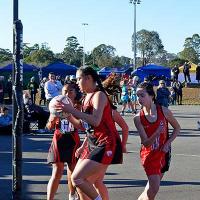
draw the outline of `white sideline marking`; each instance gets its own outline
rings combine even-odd
[[[175,156],[179,156],[192,157],[196,157],[200,158],[200,155],[196,155],[184,154],[173,154],[172,152],[172,156],[175,155]],[[128,153],[139,153],[139,151],[128,151]]]
[[[184,154],[173,154],[179,156],[192,157],[196,157],[200,158],[200,155],[196,155]]]

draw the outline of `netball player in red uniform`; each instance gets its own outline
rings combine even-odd
[[[102,86],[100,79],[95,70],[89,67],[87,67],[78,70],[76,74],[77,82],[81,91],[85,92],[86,96],[83,102],[82,112],[75,109],[71,106],[60,103],[57,104],[56,108],[58,111],[62,110],[70,113],[77,118],[81,119],[81,122],[85,128],[86,132],[86,137],[79,160],[72,174],[72,181],[75,186],[81,191],[87,195],[91,200],[102,200],[101,194],[98,194],[92,183],[88,179],[89,177],[94,176],[99,177],[98,174],[104,175],[107,169],[110,164],[115,164],[122,163],[122,149],[120,137],[116,129],[114,121],[112,117],[112,107],[106,94]],[[103,189],[107,190],[106,187]]]
[[[170,110],[164,107],[159,106],[154,103],[155,95],[153,87],[150,83],[146,83],[140,83],[137,88],[137,94],[139,103],[142,107],[141,111],[134,117],[134,122],[137,129],[139,133],[141,140],[141,144],[142,144],[140,153],[141,161],[145,171],[148,178],[147,184],[143,192],[137,200],[154,200],[157,193],[159,189],[161,179],[162,179],[164,172],[168,171],[170,159],[170,155],[171,143],[176,137],[180,131],[180,126]],[[172,134],[169,136],[168,127],[168,123],[172,126],[173,130]]]
[[[75,156],[76,151],[80,145],[80,141],[78,133],[78,130],[74,127],[73,123],[75,119],[70,119],[73,117],[69,115],[62,119],[58,117],[51,115],[48,123],[47,124],[48,129],[55,129],[53,140],[49,150],[48,157],[47,159],[49,164],[52,164],[52,175],[49,181],[47,189],[47,200],[53,200],[63,173],[64,167],[64,163],[67,162],[67,173],[69,193],[69,200],[78,200],[78,196],[75,191],[75,187],[71,184],[71,175],[75,167],[77,160]],[[74,106],[76,107],[79,105],[77,100],[77,95],[78,93],[76,84],[70,83],[65,85],[64,84],[62,91],[62,95],[67,95],[71,99]]]

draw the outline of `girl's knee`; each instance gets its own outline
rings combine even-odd
[[[71,179],[73,186],[77,187],[78,186],[84,183],[84,181],[83,177],[79,176],[81,175],[73,174],[72,172]]]

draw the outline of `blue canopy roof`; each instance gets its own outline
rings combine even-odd
[[[111,73],[113,72],[116,73],[124,74],[122,73],[131,74],[132,69],[132,65],[124,65],[126,66],[116,67],[111,67],[113,68],[109,67],[105,67],[101,69],[98,73],[100,74],[98,75],[107,76]]]
[[[43,76],[47,76],[49,72],[53,72],[57,75],[59,75],[63,77],[67,75],[75,75],[77,70],[77,67],[73,65],[69,65],[62,62],[55,62],[51,64],[50,64],[45,67],[42,68],[42,70]]]
[[[39,68],[33,65],[25,64],[24,62],[23,67],[23,71],[26,72],[37,71],[38,69]],[[0,67],[0,72],[11,72],[13,67],[13,64],[9,64],[5,66],[1,68]]]
[[[138,68],[132,72],[133,75],[137,75],[140,79],[140,81],[143,81],[145,77],[148,77],[153,76],[158,78],[154,81],[155,86],[156,85],[158,85],[158,80],[162,79],[166,80],[168,85],[169,85],[171,77],[171,69],[169,67],[161,66],[153,64],[148,64],[150,65],[142,66]]]

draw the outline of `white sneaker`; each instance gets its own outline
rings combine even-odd
[[[69,196],[69,200],[79,200],[78,194],[75,192],[76,193],[72,195],[70,192]]]

